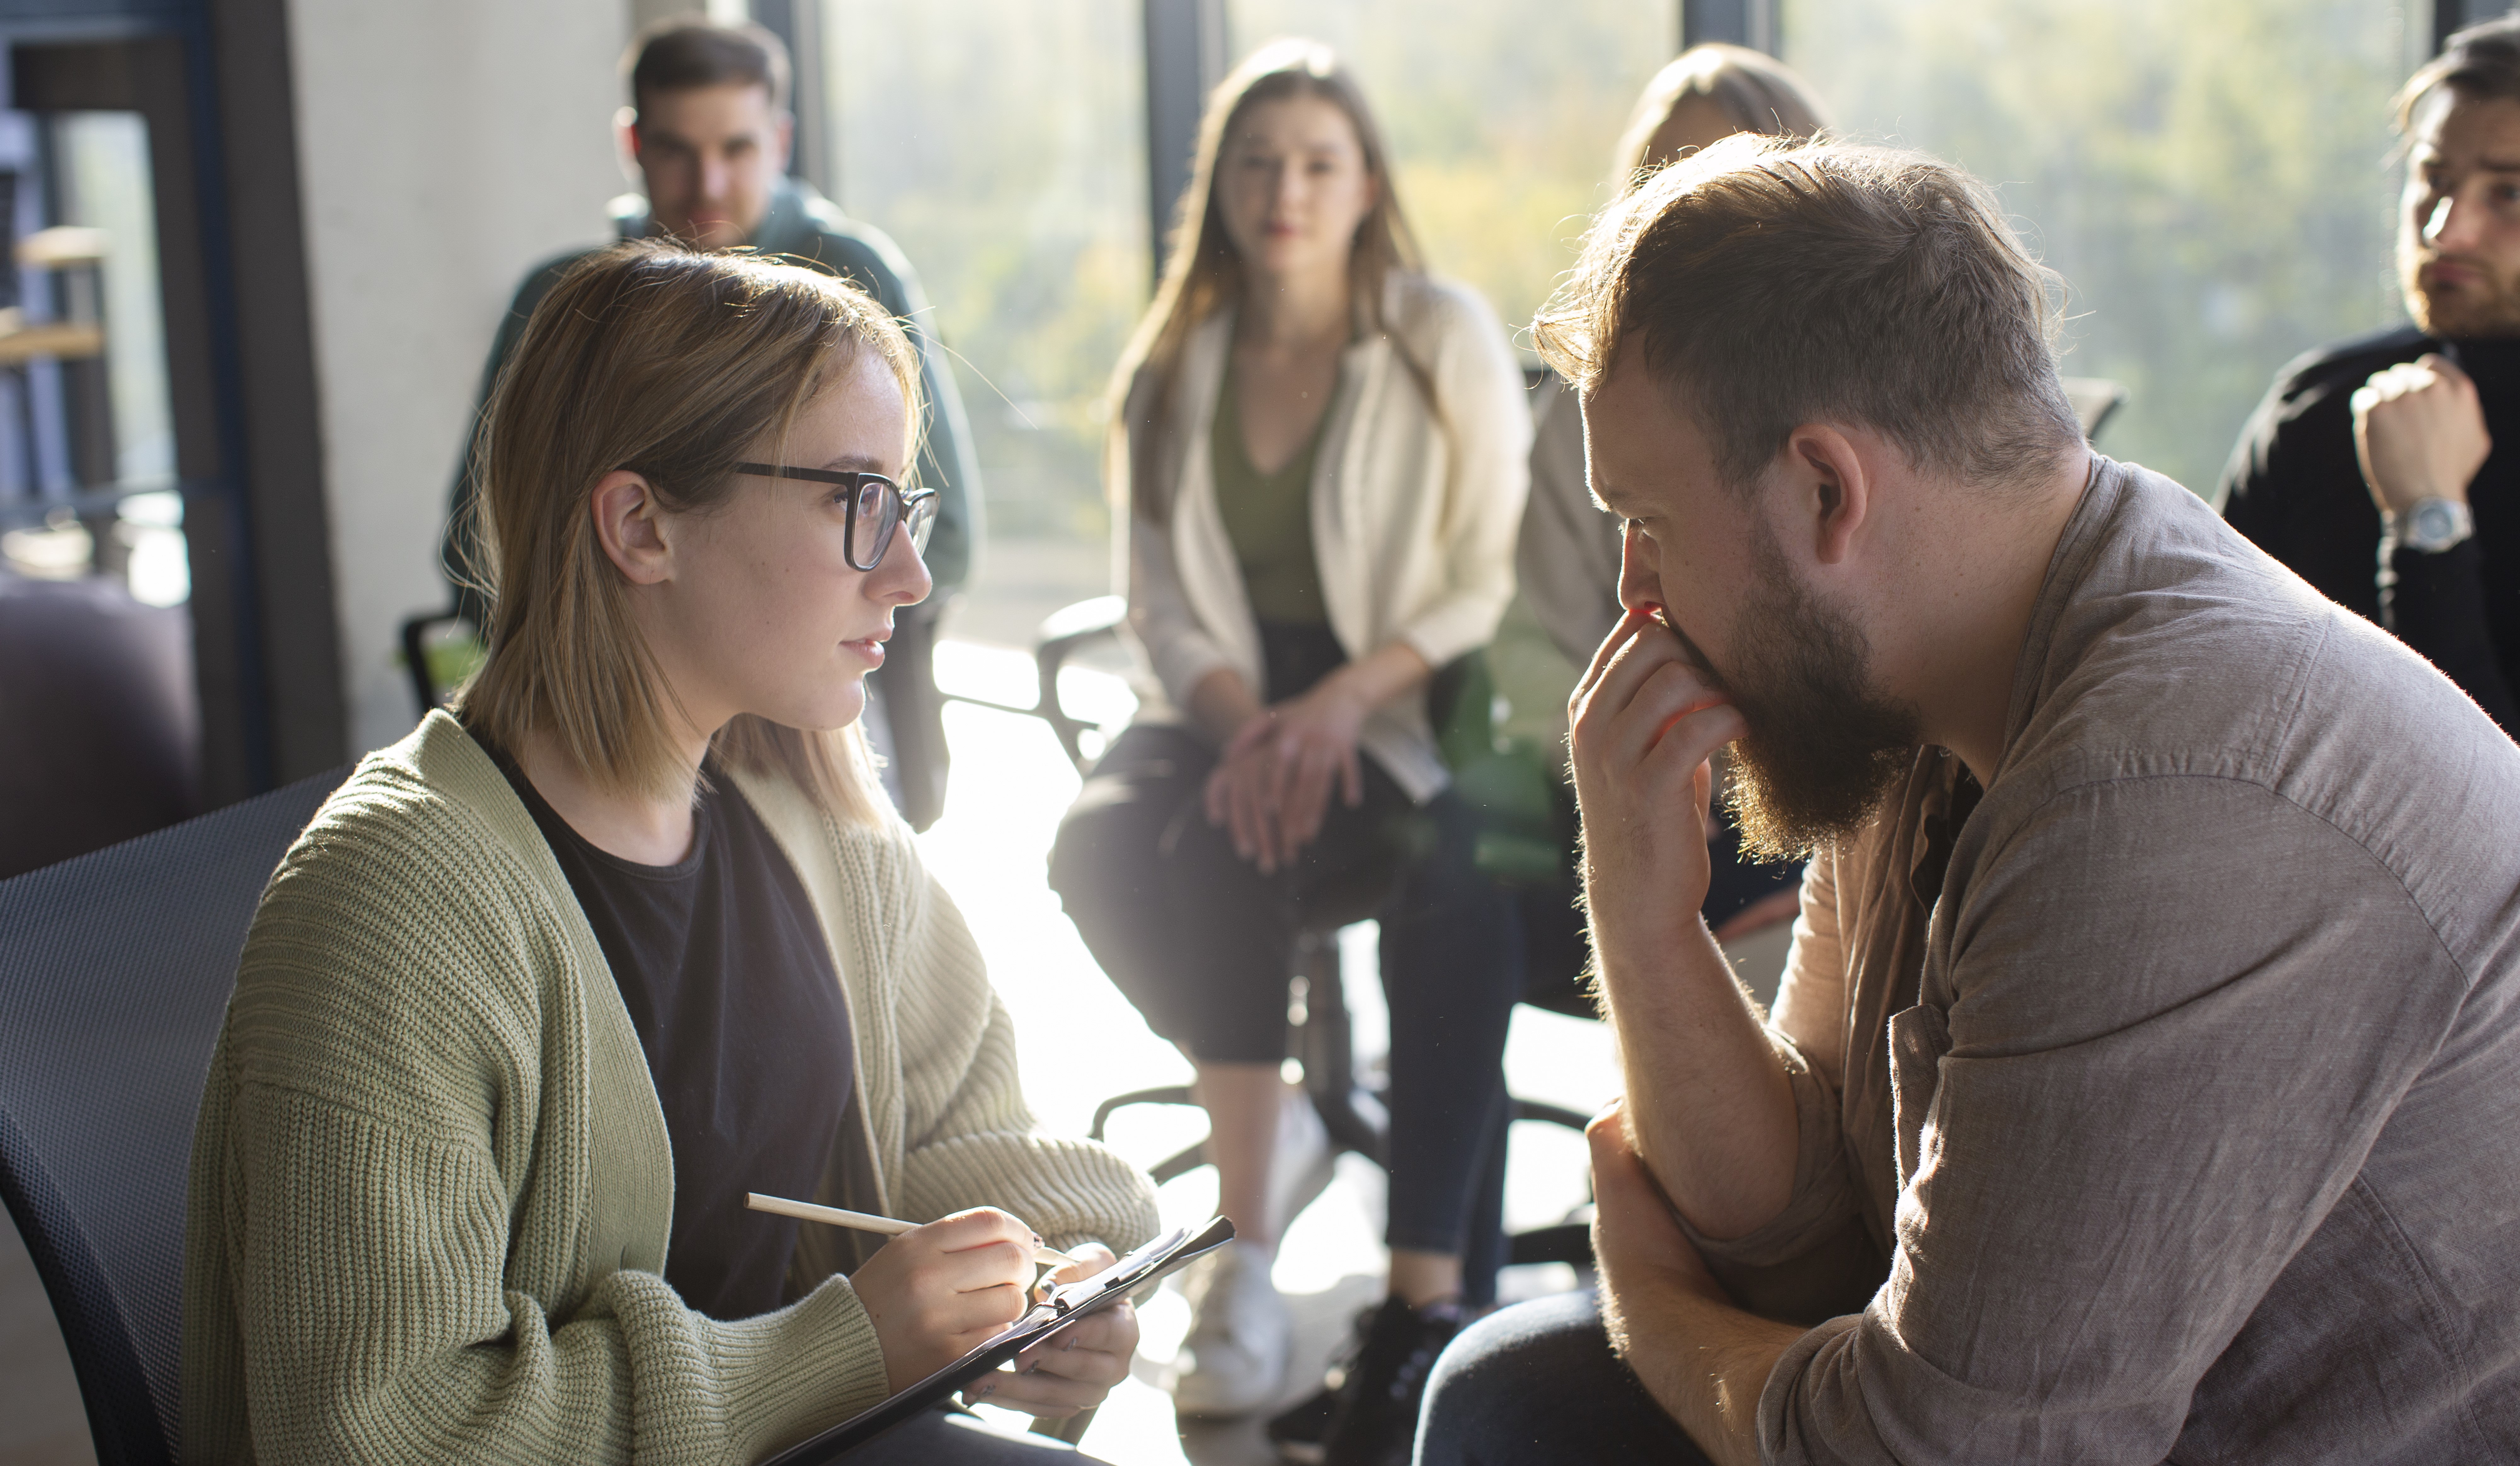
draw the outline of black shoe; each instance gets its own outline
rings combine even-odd
[[[1324,1454],[1324,1444],[1336,1410],[1338,1392],[1334,1383],[1270,1419],[1265,1428],[1266,1436],[1278,1451],[1282,1460],[1295,1466],[1319,1466]],[[1335,1378],[1341,1372],[1335,1365],[1330,1373]]]
[[[1322,1443],[1320,1460],[1327,1466],[1407,1466],[1412,1457],[1420,1404],[1433,1361],[1467,1320],[1457,1303],[1437,1303],[1416,1310],[1392,1297],[1360,1320],[1362,1336],[1353,1362],[1344,1369]]]

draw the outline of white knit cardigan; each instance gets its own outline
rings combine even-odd
[[[1527,490],[1531,421],[1517,363],[1495,313],[1465,287],[1396,271],[1385,284],[1384,312],[1390,334],[1370,334],[1345,348],[1310,489],[1311,529],[1329,626],[1351,660],[1402,640],[1437,668],[1489,642],[1514,588],[1512,555]],[[1188,343],[1178,368],[1177,415],[1167,430],[1154,373],[1142,370],[1124,408],[1133,452],[1117,455],[1114,472],[1126,478],[1140,433],[1164,434],[1144,459],[1162,480],[1119,497],[1137,508],[1114,526],[1129,604],[1128,624],[1152,683],[1142,689],[1141,722],[1180,722],[1192,689],[1215,669],[1231,668],[1258,694],[1265,689],[1259,632],[1218,504],[1211,466],[1211,431],[1235,324],[1230,308],[1202,323]],[[1361,745],[1414,799],[1423,803],[1448,783],[1420,691],[1376,710],[1362,733]],[[1441,404],[1440,417],[1399,355],[1393,336],[1429,372]],[[1141,508],[1150,502],[1170,506],[1169,524],[1159,524]]]

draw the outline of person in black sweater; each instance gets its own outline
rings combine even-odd
[[[2398,123],[2409,147],[2397,254],[2411,326],[2325,347],[2289,363],[2247,424],[2223,480],[2220,497],[2227,521],[2337,602],[2382,623],[2453,680],[2508,733],[2520,732],[2520,16],[2465,28],[2400,92]]]

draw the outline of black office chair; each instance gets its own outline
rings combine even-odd
[[[401,624],[399,635],[405,666],[420,716],[443,705],[447,698],[478,663],[481,654],[478,630],[468,616],[453,608],[410,617]]]
[[[1353,1151],[1380,1165],[1387,1163],[1387,1117],[1378,1077],[1363,1072],[1356,1060],[1337,940],[1339,928],[1372,915],[1372,910],[1317,911],[1298,934],[1289,989],[1290,1049],[1303,1070],[1305,1089],[1337,1151]],[[1082,737],[1097,725],[1067,713],[1058,692],[1059,672],[1081,651],[1116,641],[1126,602],[1116,595],[1071,604],[1045,620],[1036,641],[1038,703],[1031,709],[990,704],[1046,721],[1081,774],[1093,763]],[[1504,1262],[1509,1266],[1552,1261],[1587,1267],[1592,1263],[1588,1224],[1571,1217],[1567,1222],[1508,1236]],[[1482,709],[1491,695],[1482,661],[1467,659],[1440,672],[1430,702],[1471,702]],[[1195,1102],[1185,1086],[1164,1086],[1112,1096],[1098,1106],[1089,1134],[1100,1141],[1113,1113],[1138,1104],[1189,1105]],[[1586,1017],[1594,1016],[1576,969],[1544,980],[1524,1000]],[[1529,833],[1508,827],[1482,835],[1482,866],[1521,865]],[[1511,1098],[1511,1122],[1538,1122],[1582,1131],[1590,1117],[1566,1107]],[[1179,1151],[1150,1169],[1158,1185],[1206,1163],[1203,1140]],[[1497,777],[1502,769],[1465,774],[1462,750],[1448,748],[1459,778]]]
[[[172,1463],[180,1434],[179,1382],[183,1243],[191,1141],[203,1077],[224,1014],[247,928],[270,873],[318,807],[348,774],[346,768],[119,845],[0,882],[0,1191],[52,1303],[77,1378],[101,1466]]]

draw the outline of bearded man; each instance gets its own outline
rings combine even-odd
[[[1587,899],[1601,997],[1625,1064],[1625,1099],[1593,1127],[1601,1291],[1509,1309],[1464,1331],[1438,1363],[1420,1427],[1420,1466],[1567,1461],[2406,1463],[2506,1459],[2520,1430],[2520,749],[2421,657],[2311,591],[2169,479],[2091,454],[2053,373],[2048,282],[1973,181],[1913,154],[1742,140],[1674,165],[1608,211],[1534,334],[1583,398],[1593,491],[1626,524],[1619,625],[1596,655],[1571,709]],[[1710,753],[1732,742],[1742,828],[1775,850],[1811,852],[1793,954],[1773,1014],[1745,999],[1702,923]]]
[[[2396,255],[2411,326],[2319,349],[2286,366],[2243,432],[2221,488],[2228,521],[2340,604],[2385,625],[2449,675],[2510,733],[2520,727],[2520,16],[2465,28],[2401,91],[2396,120],[2408,145]]]

